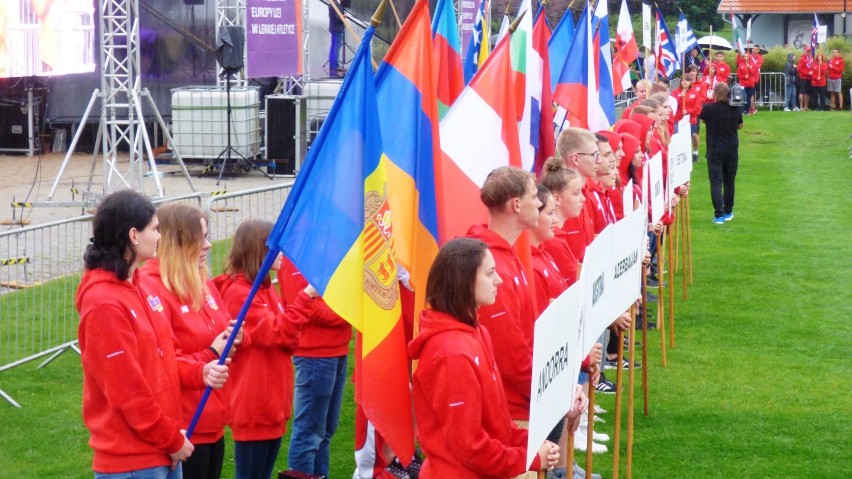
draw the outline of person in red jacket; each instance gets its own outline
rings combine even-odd
[[[420,361],[413,377],[413,401],[420,442],[426,457],[419,474],[420,479],[482,479],[515,477],[527,471],[526,460],[528,433],[513,422],[501,378],[504,369],[499,366],[500,346],[492,347],[490,331],[482,322],[481,308],[491,306],[506,289],[500,287],[514,278],[499,275],[499,267],[486,244],[473,238],[455,238],[441,248],[430,270],[426,286],[426,300],[428,308],[421,313],[419,334],[407,345],[410,358]],[[544,441],[529,470],[549,469],[558,461],[559,449],[553,442]],[[582,409],[584,398],[578,397],[572,410],[576,416]]]
[[[832,50],[832,56],[829,62],[827,90],[830,96],[831,109],[836,110],[843,110],[843,98],[841,86],[841,79],[845,68],[844,59],[837,48]]]
[[[710,64],[707,69],[707,72],[702,79],[703,87],[702,89],[705,93],[704,103],[714,101],[712,92],[715,87],[719,82],[718,76],[716,74],[716,67],[714,64]]]
[[[288,454],[288,468],[305,473],[328,476],[329,468],[330,442],[337,429],[347,376],[347,359],[352,332],[351,325],[329,308],[322,298],[317,298],[315,314],[303,328],[299,345],[294,354],[295,378],[294,416]],[[309,284],[293,264],[285,258],[277,275],[285,306],[294,302],[301,291]]]
[[[299,345],[300,331],[307,321],[316,315],[318,303],[314,300],[318,295],[315,289],[308,284],[285,309],[269,278],[264,278],[263,285],[252,300],[243,324],[252,344],[241,347],[240,356],[232,369],[231,409],[232,417],[230,425],[235,444],[236,479],[269,479],[292,408],[293,388],[293,374],[292,355]],[[233,246],[226,259],[224,273],[214,280],[231,316],[236,317],[246,300],[268,249],[265,242],[272,229],[272,223],[258,219],[249,219],[240,224],[234,235]],[[276,272],[280,269],[283,256],[280,252],[271,269]]]
[[[820,50],[816,55],[812,63],[811,72],[811,93],[815,98],[817,111],[823,111],[827,110],[826,95],[826,88],[828,80],[829,65],[823,54]]]
[[[623,111],[622,118],[628,118],[631,112],[634,107],[639,105],[650,95],[651,83],[648,79],[640,79],[634,87],[636,98],[634,102]]]
[[[497,272],[503,280],[499,296],[495,303],[482,307],[479,311],[479,321],[490,330],[497,349],[496,361],[500,369],[511,418],[520,421],[528,421],[529,417],[535,308],[530,283],[514,245],[524,231],[537,227],[539,202],[537,198],[534,178],[530,173],[514,167],[500,167],[490,173],[483,184],[480,197],[489,212],[489,225],[473,225],[465,236],[483,241],[489,246],[497,265]]]
[[[158,296],[163,304],[166,316],[170,322],[177,360],[181,362],[216,361],[222,354],[229,334],[231,319],[212,281],[208,279],[207,255],[212,246],[208,239],[206,214],[198,208],[184,203],[170,203],[158,209],[160,240],[158,246],[158,257],[146,262],[141,271],[148,276],[139,283],[144,293]],[[192,436],[195,452],[183,465],[183,479],[204,479],[221,476],[225,448],[224,429],[230,418],[229,386],[211,394]],[[185,426],[189,424],[200,401],[203,391],[184,387],[182,391],[182,412],[181,423]],[[241,332],[234,344],[239,345],[244,337]]]
[[[555,214],[559,225],[554,229],[554,238],[543,240],[543,247],[554,260],[558,269],[566,281],[567,286],[574,284],[578,279],[578,270],[579,262],[574,253],[579,243],[584,249],[586,245],[585,239],[581,238],[579,232],[568,233],[560,225],[564,225],[571,219],[579,217],[582,212],[586,198],[583,194],[583,180],[575,170],[568,169],[561,158],[551,157],[544,165],[540,179],[541,184],[553,193],[556,207]]]
[[[718,82],[727,82],[731,73],[731,69],[724,59],[724,54],[721,52],[715,52],[715,60],[712,64],[715,68],[715,77]],[[704,73],[705,78],[712,76],[712,71],[711,73],[708,63],[707,69]]]
[[[228,366],[218,366],[215,362],[180,364],[177,360],[162,302],[156,295],[144,295],[139,286],[143,274],[136,267],[137,263],[155,258],[159,236],[155,206],[144,196],[131,190],[123,190],[103,197],[93,221],[93,237],[84,254],[85,269],[76,295],[75,304],[80,316],[78,335],[83,371],[83,419],[90,432],[89,444],[94,452],[92,468],[97,479],[136,473],[158,478],[177,479],[181,478],[181,462],[192,455],[194,447],[184,435],[181,410],[181,386],[203,389],[207,385],[217,389],[223,386],[228,373]]]
[[[797,67],[797,71],[800,80],[799,93],[799,103],[802,111],[809,111],[809,106],[811,91],[811,79],[813,59],[810,46],[805,46],[803,55],[800,58]]]
[[[594,134],[584,129],[570,127],[564,129],[558,136],[556,148],[557,154],[564,162],[564,166],[575,171],[579,174],[583,183],[583,193],[587,200],[579,216],[572,218],[567,218],[561,229],[577,240],[572,242],[572,250],[578,261],[582,262],[586,246],[593,241],[595,233],[595,205],[589,202],[593,196],[591,184],[602,161]]]
[[[745,52],[738,62],[737,69],[737,81],[745,89],[745,103],[743,113],[746,115],[750,114],[756,85],[759,79],[759,75],[758,68],[751,60],[749,52]]]

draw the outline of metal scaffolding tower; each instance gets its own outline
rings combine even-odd
[[[99,0],[100,14],[101,78],[101,90],[95,89],[78,128],[44,205],[67,206],[86,206],[97,202],[100,197],[118,189],[127,188],[142,191],[143,165],[147,154],[148,170],[156,184],[157,196],[161,198],[165,196],[158,174],[150,138],[146,129],[141,99],[145,98],[169,144],[174,145],[168,127],[161,116],[148,90],[141,87],[140,70],[139,0]],[[101,101],[101,113],[87,188],[83,192],[84,202],[59,203],[52,201],[59,182],[80,138],[83,127],[99,97]],[[91,192],[92,182],[98,155],[98,143],[101,147],[103,170],[103,189],[101,193]],[[185,165],[177,149],[173,149],[174,158],[180,166],[193,192],[196,191]],[[119,153],[123,145],[128,151],[129,161],[127,166],[120,162]]]

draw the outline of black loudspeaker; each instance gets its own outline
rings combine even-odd
[[[214,53],[215,58],[221,67],[227,70],[239,70],[243,68],[244,64],[243,57],[245,38],[245,32],[242,26],[219,26],[218,34],[217,47]]]
[[[295,138],[297,125],[296,110],[296,98],[266,96],[266,159],[270,162],[275,162],[274,174],[287,175],[294,175],[296,166],[296,151],[297,143]]]
[[[183,0],[184,4],[187,5],[202,5],[204,4],[204,0]]]
[[[26,110],[18,105],[0,105],[0,148],[13,149],[28,149],[29,135]]]

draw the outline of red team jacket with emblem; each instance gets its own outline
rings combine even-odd
[[[469,229],[467,237],[478,239],[486,243],[495,259],[496,271],[504,282],[498,288],[496,301],[493,305],[480,308],[478,314],[480,323],[489,329],[497,349],[497,364],[500,369],[511,417],[517,420],[529,420],[530,395],[532,372],[532,353],[535,313],[529,284],[520,261],[513,246],[508,244],[503,238],[483,225],[474,225]]]
[[[171,332],[161,299],[153,295],[143,295],[138,285],[144,273],[135,270],[131,281],[120,281],[113,273],[100,269],[87,269],[84,273],[76,295],[76,306],[80,316],[78,335],[83,367],[83,419],[90,432],[89,444],[94,451],[93,470],[104,474],[172,464],[168,454],[179,451],[185,439],[179,430],[186,427],[179,422],[181,416],[181,386],[204,389],[202,375],[203,363],[179,366],[171,340]]]
[[[426,456],[420,472],[420,479],[501,479],[516,476],[525,472],[527,431],[520,429],[514,424],[501,377],[503,370],[495,356],[488,329],[482,326],[473,328],[446,314],[430,310],[421,312],[419,334],[408,345],[409,356],[419,362],[413,377],[413,401],[418,424],[419,440]],[[540,469],[540,459],[536,456],[530,470]]]
[[[316,304],[306,293],[300,292],[286,311],[273,286],[267,281],[254,298],[244,319],[245,332],[251,337],[251,345],[241,348],[239,360],[234,360],[231,365],[229,381],[232,385],[231,394],[231,428],[235,441],[255,441],[279,438],[284,434],[286,423],[291,414],[294,382],[292,355],[298,346],[301,330],[306,321],[315,313]],[[252,283],[242,274],[232,276],[222,274],[214,280],[230,314],[235,318],[248,296]]]
[[[206,363],[219,359],[209,348],[216,337],[228,327],[230,317],[221,298],[212,281],[207,280],[205,298],[200,310],[194,312],[191,306],[182,302],[166,288],[160,275],[160,264],[158,259],[153,259],[146,262],[141,271],[148,276],[140,284],[141,289],[147,294],[153,294],[159,297],[165,309],[166,316],[170,321],[177,361],[190,363],[199,362]],[[224,435],[224,428],[230,418],[230,402],[229,397],[230,381],[224,388],[212,391],[192,437],[193,444],[213,444]],[[182,393],[182,412],[181,423],[184,427],[188,426],[204,391],[183,388]],[[239,346],[248,346],[247,334]]]

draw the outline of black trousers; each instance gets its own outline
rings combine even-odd
[[[734,205],[735,189],[735,180],[738,167],[738,155],[736,152],[732,154],[717,154],[707,158],[711,197],[714,210],[715,217],[720,217],[732,213]]]
[[[184,479],[219,479],[221,476],[225,446],[223,437],[216,442],[211,444],[197,444],[191,456],[183,465],[183,475]]]

